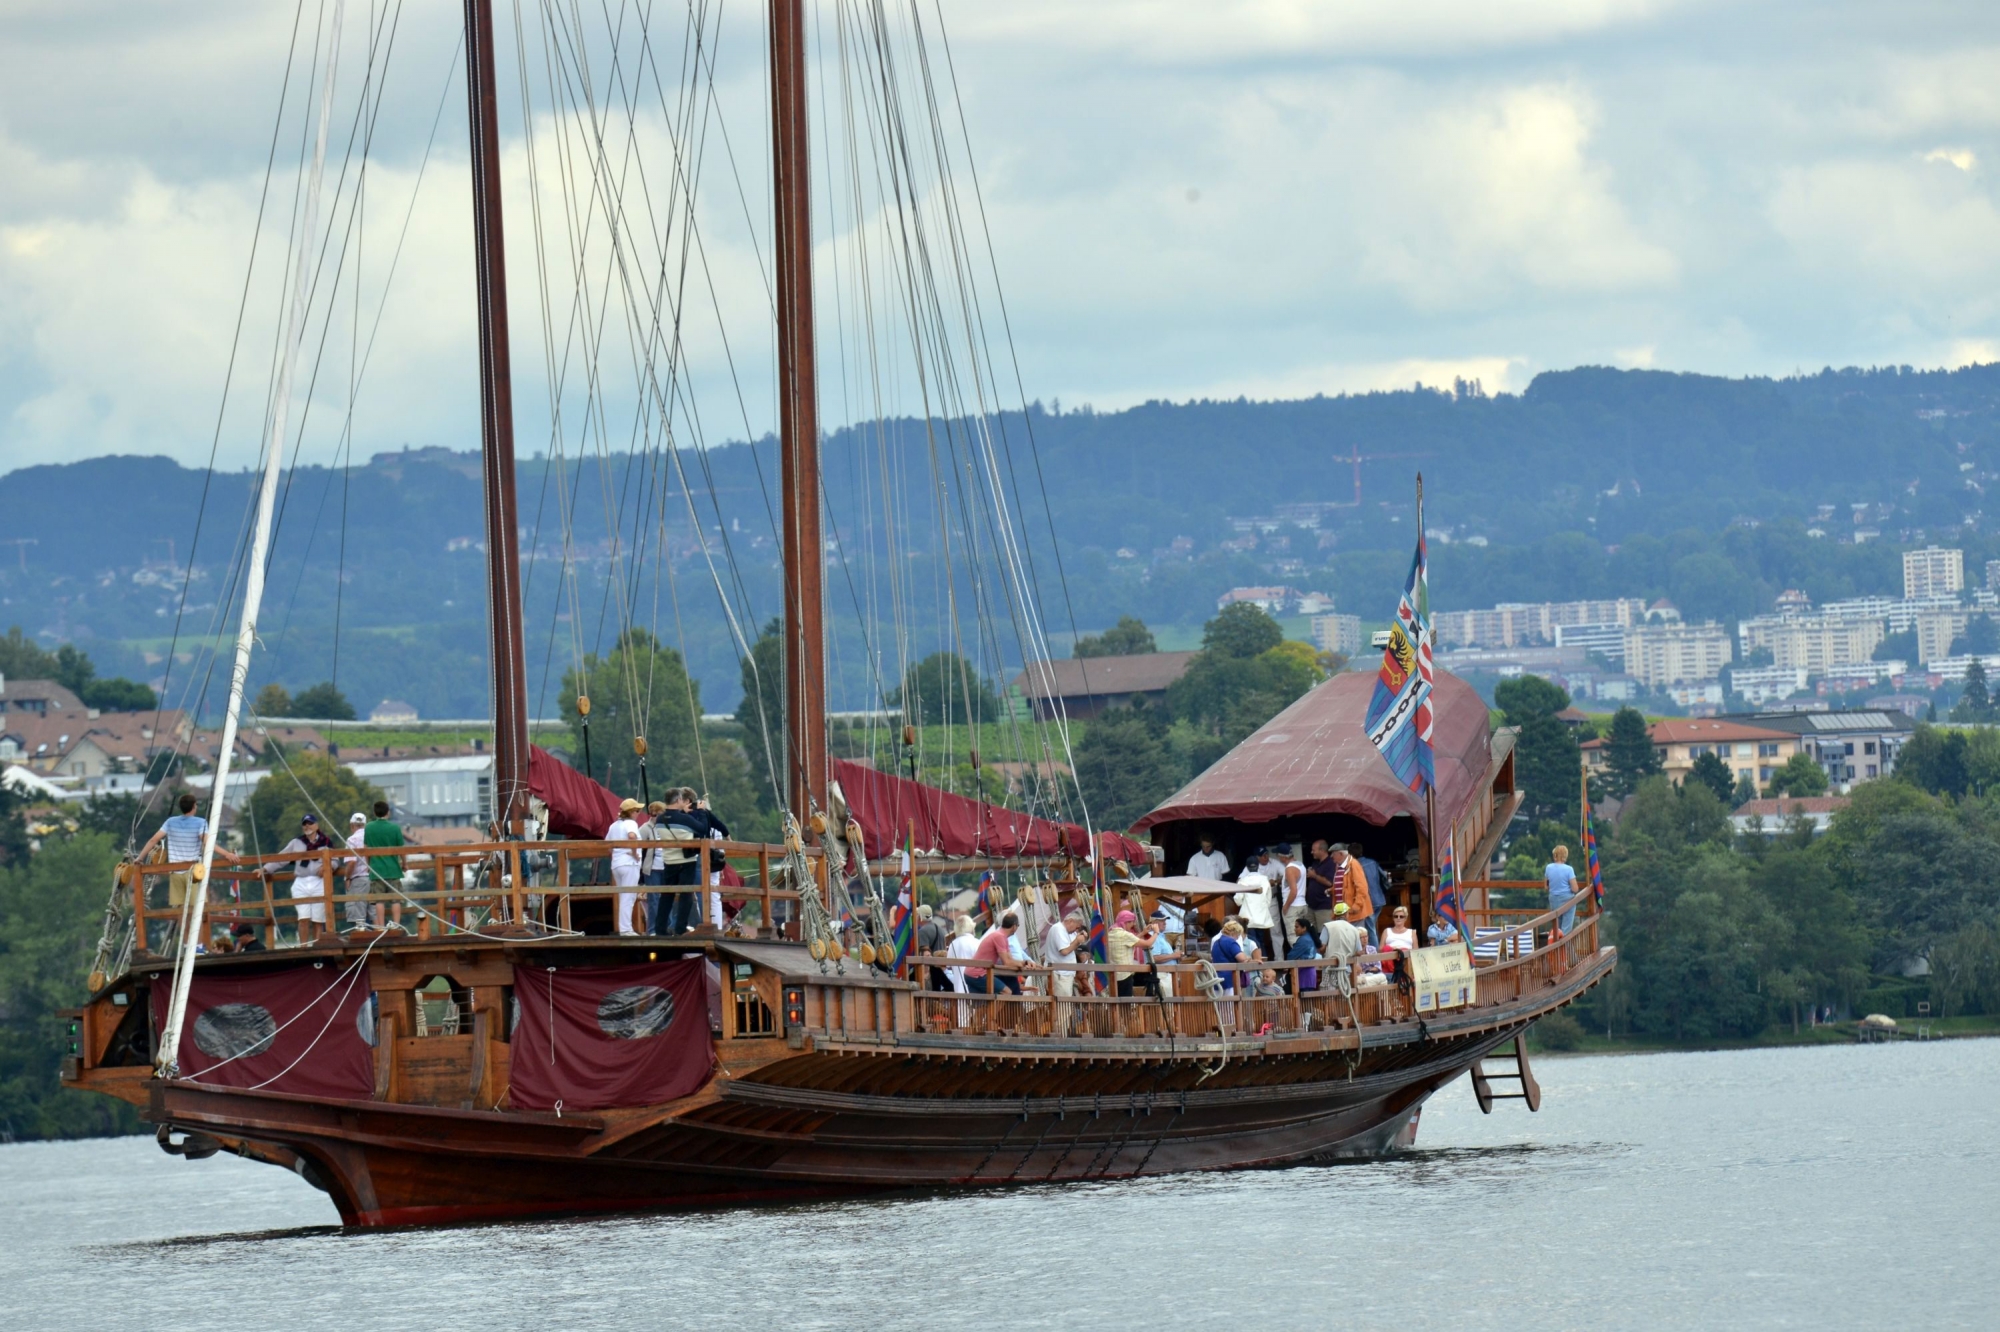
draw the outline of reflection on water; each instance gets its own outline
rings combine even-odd
[[[161,1154],[148,1139],[0,1147],[0,1241],[11,1273],[0,1328],[103,1326],[106,1310],[148,1310],[147,1324],[164,1328],[608,1328],[932,1327],[963,1316],[994,1327],[1231,1327],[1365,1321],[1404,1327],[1987,1326],[2000,1299],[2000,1166],[1987,1107],[2000,1078],[2000,1042],[1983,1042],[1544,1061],[1542,1114],[1508,1103],[1481,1117],[1461,1081],[1426,1106],[1417,1150],[1389,1160],[1126,1182],[1022,1186],[974,1195],[929,1193],[782,1207],[380,1232],[342,1231],[324,1197],[291,1174],[224,1156],[193,1163]]]

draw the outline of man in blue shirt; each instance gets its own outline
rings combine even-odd
[[[1570,902],[1575,894],[1575,872],[1567,863],[1568,849],[1565,845],[1557,845],[1552,852],[1552,861],[1545,868],[1545,879],[1548,889],[1550,910],[1554,910]],[[1573,927],[1575,911],[1572,907],[1559,918],[1558,928],[1567,935]]]

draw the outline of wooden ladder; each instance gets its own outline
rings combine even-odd
[[[1482,1113],[1491,1114],[1494,1101],[1514,1099],[1524,1100],[1530,1112],[1538,1111],[1541,1099],[1541,1090],[1532,1072],[1525,1046],[1525,1034],[1517,1034],[1514,1039],[1510,1069],[1507,1064],[1508,1055],[1490,1053],[1472,1065],[1470,1070],[1475,1096]],[[1510,1080],[1518,1083],[1518,1090],[1510,1092],[1496,1092],[1491,1084],[1495,1081],[1505,1082]],[[1485,1065],[1489,1059],[1500,1066],[1490,1072]]]

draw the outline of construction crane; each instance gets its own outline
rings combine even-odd
[[[24,573],[28,572],[25,557],[26,546],[38,544],[38,539],[32,538],[15,538],[13,539],[0,539],[0,544],[11,544],[17,547],[21,571]]]
[[[1357,445],[1349,455],[1334,455],[1332,461],[1339,463],[1350,463],[1353,468],[1354,497],[1351,504],[1334,504],[1329,507],[1360,507],[1362,500],[1362,489],[1361,466],[1363,462],[1397,458],[1420,458],[1430,456],[1426,453],[1414,452],[1398,452],[1361,455]]]

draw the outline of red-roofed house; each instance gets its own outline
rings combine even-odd
[[[1697,758],[1711,752],[1723,760],[1737,779],[1748,778],[1761,789],[1792,754],[1803,751],[1803,739],[1797,734],[1726,720],[1669,717],[1647,728],[1666,775],[1677,784],[1689,774]],[[1594,773],[1605,767],[1606,742],[1593,739],[1582,746],[1587,767]]]

